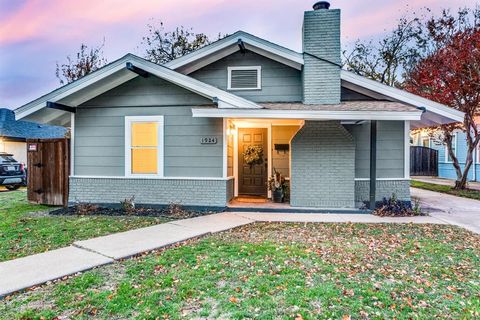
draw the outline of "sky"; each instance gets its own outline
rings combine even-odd
[[[99,46],[105,38],[104,55],[108,61],[113,61],[130,52],[142,56],[143,52],[141,45],[142,36],[147,35],[147,24],[163,21],[168,31],[180,25],[193,28],[194,32],[202,32],[214,38],[218,33],[227,34],[242,30],[295,50],[301,51],[301,29],[304,10],[311,10],[314,0],[127,0],[0,0],[0,107],[16,108],[53,90],[60,86],[55,74],[56,62],[63,63],[68,55],[74,55],[82,42],[90,46]],[[377,39],[396,26],[397,19],[406,14],[417,15],[429,7],[435,15],[445,8],[456,10],[461,7],[474,7],[480,0],[331,0],[331,8],[340,8],[342,12],[342,43],[344,47],[358,39],[363,40]]]

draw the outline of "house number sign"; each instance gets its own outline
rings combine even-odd
[[[203,137],[200,139],[200,143],[203,144],[217,144],[217,138],[215,137]]]

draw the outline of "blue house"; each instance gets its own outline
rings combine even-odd
[[[441,142],[429,137],[426,133],[418,133],[413,136],[413,145],[427,147],[434,149],[438,151],[438,177],[448,179],[455,179],[457,178],[454,166],[452,160],[449,156],[447,147]],[[466,133],[460,130],[455,132],[452,146],[454,153],[458,159],[460,165],[463,171],[465,165],[468,148],[466,140]],[[471,181],[480,181],[480,147],[478,146],[473,155],[473,163],[469,171],[468,180]]]

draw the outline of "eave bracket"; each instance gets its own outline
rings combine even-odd
[[[126,68],[131,71],[145,78],[149,77],[149,72],[146,71],[138,67],[134,66],[131,62],[127,62],[126,64]]]
[[[238,45],[240,50],[242,54],[245,54],[246,53],[246,49],[245,44],[242,39],[238,39],[237,44]]]
[[[46,103],[46,107],[48,108],[60,110],[72,113],[76,113],[76,108],[58,103],[54,102],[47,101]]]

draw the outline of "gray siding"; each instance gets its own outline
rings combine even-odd
[[[272,166],[285,177],[289,177],[290,171],[289,173],[290,162],[289,158],[290,154],[290,151],[285,152],[283,151],[275,151],[275,144],[288,144],[299,128],[298,126],[272,126]]]
[[[377,178],[404,178],[404,121],[377,121]],[[351,125],[345,126],[353,136],[356,144],[355,167],[355,178],[369,178],[370,160],[370,124],[367,122],[361,125]]]
[[[291,196],[290,201],[293,206],[308,207],[339,208],[353,208],[355,195],[354,177],[355,161],[355,144],[351,134],[337,121],[306,121],[304,126],[300,129],[291,142],[291,178],[290,176]]]
[[[122,106],[128,107],[133,106],[171,106],[180,105],[178,106],[204,105],[213,103],[208,99],[162,79],[153,76],[147,78],[137,77],[119,86],[88,101],[83,104],[85,106],[99,106],[103,107]]]
[[[170,177],[222,177],[222,152],[223,119],[192,118],[190,102],[204,103],[209,101],[199,96],[191,96],[189,92],[157,78],[137,78],[92,100],[79,107],[75,116],[75,175],[123,176],[125,171],[124,116],[164,115],[164,175]],[[201,136],[216,136],[218,143],[214,145],[200,145]],[[145,100],[157,104],[153,105],[144,105]]]
[[[237,95],[256,102],[294,102],[302,100],[302,91],[301,72],[295,69],[255,53],[251,52],[247,52],[244,54],[237,52],[202,68],[188,75],[199,80],[217,87],[223,90],[227,89],[227,67],[232,66],[262,66],[262,90],[232,90],[231,92]]]
[[[363,94],[344,87],[342,85],[341,90],[341,101],[374,101],[378,99],[376,99]]]

